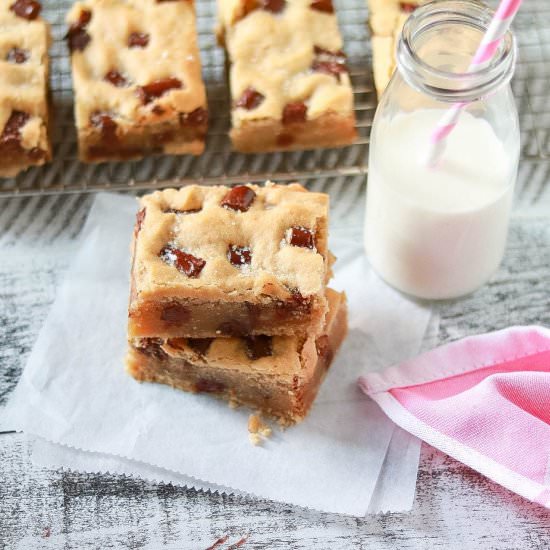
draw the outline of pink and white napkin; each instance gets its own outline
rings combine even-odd
[[[467,338],[438,348],[397,366],[361,377],[358,382],[366,394],[373,398],[384,411],[397,425],[505,487],[530,500],[550,508],[550,330],[542,327],[513,327],[497,332]]]

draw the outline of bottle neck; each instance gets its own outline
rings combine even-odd
[[[469,0],[440,0],[420,7],[407,19],[397,48],[397,62],[398,70],[408,85],[420,92],[438,101],[449,102],[473,102],[488,96],[509,83],[514,71],[516,56],[516,46],[514,37],[510,30],[506,33],[492,59],[485,64],[478,66],[472,71],[468,70],[469,64],[480,42],[490,23],[494,12],[488,8]]]

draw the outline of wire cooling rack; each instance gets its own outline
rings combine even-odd
[[[550,159],[550,2],[546,0],[525,0],[522,5],[513,25],[519,48],[518,62],[512,85],[520,117],[520,123],[522,142],[522,155],[524,159],[545,160]]]
[[[68,52],[63,37],[66,31],[65,15],[72,4],[72,0],[51,0],[44,3],[43,15],[51,23],[54,41],[50,51],[51,61],[51,86],[54,110],[53,123],[53,162],[43,167],[30,169],[14,178],[0,180],[0,196],[46,194],[104,190],[148,189],[190,183],[242,183],[265,180],[314,182],[318,179],[353,177],[354,181],[367,171],[369,133],[376,105],[376,97],[373,86],[366,0],[334,0],[351,70],[359,138],[356,143],[346,148],[248,155],[232,152],[228,135],[229,123],[229,99],[225,78],[225,62],[223,50],[217,46],[214,35],[216,0],[201,0],[196,2],[200,50],[209,103],[210,123],[205,153],[199,157],[185,156],[154,156],[143,160],[94,164],[79,163],[73,116],[73,97]],[[513,85],[520,113],[523,146],[522,151],[524,159],[550,159],[550,2],[546,0],[526,0],[515,25],[520,51],[520,57]]]

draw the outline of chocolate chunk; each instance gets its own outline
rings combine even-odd
[[[161,349],[162,340],[154,338],[141,338],[139,344],[134,348],[139,352],[156,359],[161,361],[168,358],[167,354]]]
[[[259,0],[259,5],[261,9],[275,13],[280,13],[285,8],[286,4],[286,0]]]
[[[252,257],[250,247],[242,247],[234,245],[229,245],[227,253],[227,257],[231,264],[237,267],[241,267],[245,265],[250,265]]]
[[[284,125],[288,124],[305,122],[306,119],[307,107],[303,102],[295,102],[286,104],[283,110],[282,118],[282,122]]]
[[[188,338],[187,341],[188,346],[194,351],[198,353],[199,355],[204,356],[206,355],[212,343],[213,338]]]
[[[315,57],[311,67],[313,71],[320,72],[334,76],[339,80],[342,73],[347,72],[346,57],[343,51],[339,51],[333,52],[325,49],[318,46],[314,46],[314,53]]]
[[[27,50],[15,47],[12,47],[8,52],[6,56],[6,61],[17,64],[23,64],[28,60],[30,56],[30,52]]]
[[[313,249],[315,248],[315,232],[309,229],[302,226],[295,226],[290,228],[287,232],[287,242],[293,246],[306,248]]]
[[[308,313],[311,311],[312,301],[311,297],[304,297],[297,289],[292,289],[291,292],[292,293],[291,298],[286,302],[292,304],[294,308],[302,311]]]
[[[137,87],[136,92],[143,104],[149,104],[152,100],[161,96],[171,90],[184,88],[182,83],[179,79],[172,77],[157,80],[145,85]]]
[[[191,318],[191,314],[189,308],[181,304],[173,302],[163,308],[160,316],[161,320],[168,322],[170,324],[174,324],[187,323]]]
[[[259,8],[258,1],[259,0],[242,0],[241,7],[241,12],[239,18],[240,19],[241,19],[245,17],[250,13],[255,10]]]
[[[265,357],[272,356],[273,352],[272,337],[264,335],[258,335],[256,336],[248,336],[244,338],[246,355],[250,360],[256,360]]]
[[[104,145],[112,145],[118,142],[117,132],[117,124],[109,113],[101,112],[94,112],[90,118],[90,123],[95,127],[99,129],[101,133],[101,139]]]
[[[186,338],[178,337],[174,337],[176,338],[170,338],[166,340],[167,345],[178,350],[183,351],[185,348]]]
[[[283,11],[286,6],[286,0],[242,0],[241,13],[241,18],[245,17],[251,12],[257,9],[260,9],[274,13],[279,13]]]
[[[215,393],[219,393],[223,392],[226,388],[225,384],[220,382],[208,379],[200,378],[195,384],[195,390],[198,392]]]
[[[192,126],[190,127],[200,126],[206,124],[208,120],[208,112],[203,108],[200,107],[189,113],[180,113],[180,124],[183,126]]]
[[[80,13],[78,21],[71,25],[65,37],[67,40],[70,51],[83,51],[90,41],[91,39],[90,35],[87,33],[86,28],[92,17],[92,11],[83,9]]]
[[[29,114],[21,111],[13,110],[5,125],[2,133],[0,136],[0,143],[5,144],[10,143],[20,145],[21,136],[20,129],[26,124],[30,117]]]
[[[91,10],[83,9],[80,13],[76,24],[81,27],[84,27],[88,25],[92,18],[92,14]]]
[[[28,20],[32,20],[36,19],[39,15],[41,11],[42,7],[39,1],[33,0],[16,0],[16,2],[10,6],[10,10],[12,10],[16,15],[20,17]]]
[[[237,108],[243,108],[247,110],[252,110],[258,107],[264,100],[265,96],[256,90],[252,87],[247,87],[242,93],[239,99],[237,100],[236,105]]]
[[[37,147],[34,147],[28,151],[27,152],[28,157],[33,161],[37,161],[42,159],[46,157],[46,151],[41,149]]]
[[[404,12],[408,13],[412,13],[417,7],[417,5],[411,3],[405,2],[400,2],[400,9]]]
[[[320,57],[324,57],[324,56],[332,58],[336,58],[341,60],[345,62],[347,56],[342,50],[332,51],[321,47],[317,45],[314,45],[314,52],[315,56]]]
[[[136,32],[132,32],[128,37],[128,48],[144,48],[148,45],[150,37],[147,33]]]
[[[159,255],[161,259],[169,265],[176,267],[177,270],[191,278],[195,278],[199,276],[206,263],[206,261],[200,258],[196,257],[168,244],[161,250]]]
[[[0,144],[4,155],[19,154],[23,152],[33,161],[40,160],[46,156],[46,152],[39,148],[35,147],[29,150],[23,149],[21,142],[21,128],[26,124],[30,117],[29,113],[13,110],[0,135]]]
[[[109,82],[117,87],[126,87],[128,84],[128,82],[124,76],[119,72],[115,70],[109,70],[104,77],[104,80]]]
[[[253,202],[256,195],[254,191],[247,186],[239,185],[234,187],[225,195],[220,204],[223,207],[237,211],[244,212],[248,210]]]
[[[239,337],[247,335],[250,331],[251,327],[246,322],[242,322],[235,320],[231,320],[222,323],[218,326],[217,333],[224,336],[228,336]]]
[[[347,68],[346,65],[336,61],[321,61],[317,60],[312,63],[312,71],[319,72],[333,76],[339,79],[341,74],[347,72]]]
[[[92,125],[99,128],[103,130],[116,128],[116,123],[110,115],[110,114],[103,112],[94,112],[90,117],[90,121]]]
[[[326,13],[334,13],[334,8],[332,2],[332,0],[313,0],[310,5],[310,8],[319,11]]]
[[[312,299],[304,297],[303,295],[296,290],[291,290],[291,297],[286,300],[277,302],[276,304],[277,308],[275,312],[278,319],[283,320],[288,318],[310,314],[312,306]]]

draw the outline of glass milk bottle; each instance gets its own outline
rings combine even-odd
[[[491,11],[474,2],[442,0],[419,7],[407,20],[397,50],[397,69],[380,102],[373,123],[370,145],[365,232],[365,248],[372,267],[387,283],[406,293],[426,299],[448,299],[468,294],[483,285],[498,268],[504,253],[519,154],[519,132],[517,112],[509,83],[514,70],[516,51],[513,35],[508,32],[491,61],[471,73],[467,73],[468,66],[491,19]],[[446,140],[445,149],[438,164],[432,168],[427,163],[431,133],[445,112],[456,102],[467,103],[454,130]]]

